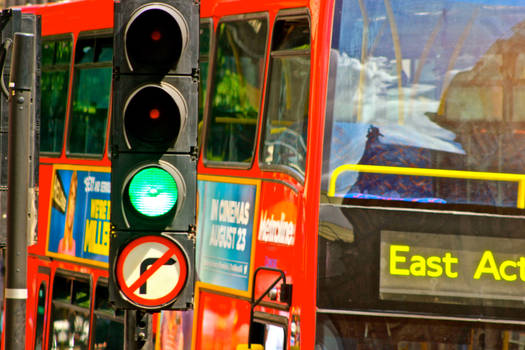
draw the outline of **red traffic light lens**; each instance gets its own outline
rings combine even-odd
[[[186,23],[182,16],[179,12],[170,6],[162,4],[154,4],[143,7],[137,11],[131,19],[126,29],[125,36],[125,46],[128,62],[133,70],[158,71],[167,71],[175,67],[181,55],[187,39],[187,32]]]
[[[154,30],[151,34],[151,38],[153,41],[157,41],[161,40],[162,36],[162,33],[160,31],[156,30]]]
[[[159,109],[155,108],[153,108],[152,110],[151,108],[149,115],[151,119],[158,119],[160,117],[160,113]]]
[[[124,110],[124,128],[126,138],[130,147],[138,147],[145,146],[150,149],[162,150],[172,146],[175,142],[186,117],[186,106],[183,98],[175,88],[168,84],[161,84],[157,85],[152,84],[141,87],[137,90],[129,97]]]

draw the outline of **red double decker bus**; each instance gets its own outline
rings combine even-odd
[[[522,164],[524,124],[522,104],[525,78],[525,7],[520,0],[390,0],[276,1],[214,0],[201,2],[201,109],[198,189],[199,193],[194,311],[160,313],[155,346],[160,349],[300,349],[522,349],[525,345],[523,313],[525,289],[525,177]],[[109,160],[107,147],[111,74],[113,1],[93,0],[29,7],[24,10],[42,14],[42,97],[39,222],[39,242],[30,248],[28,322],[29,348],[122,348],[122,315],[107,304],[107,235],[109,231]]]
[[[202,1],[201,15],[213,29],[199,172],[199,208],[197,242],[197,281],[193,327],[193,347],[197,349],[241,349],[257,343],[269,349],[517,349],[523,347],[523,297],[525,290],[523,152],[522,86],[525,7],[521,1],[507,0],[410,1],[336,0],[332,1],[267,1],[259,3],[239,1]]]
[[[94,0],[40,5],[21,9],[41,16],[42,29],[41,56],[40,156],[39,175],[38,240],[28,251],[28,290],[26,344],[27,349],[84,349],[123,348],[123,313],[112,310],[108,300],[108,261],[110,222],[110,162],[108,155],[113,42],[112,38],[113,16],[113,2]]]

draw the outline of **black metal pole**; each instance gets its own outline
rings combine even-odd
[[[9,105],[8,167],[7,237],[7,250],[5,300],[5,344],[7,350],[25,350],[26,303],[27,299],[27,243],[28,193],[30,173],[29,160],[30,162],[31,96],[33,83],[32,76],[34,57],[34,35],[25,33],[15,33],[11,65],[11,71]]]
[[[128,350],[153,350],[153,348],[152,315],[139,310],[125,310],[125,323],[124,330],[125,336],[124,341],[124,348]]]

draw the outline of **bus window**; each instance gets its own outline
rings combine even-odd
[[[36,316],[35,339],[35,350],[41,350],[43,347],[44,341],[43,337],[44,333],[44,329],[45,311],[47,292],[47,286],[45,281],[43,281],[40,286],[38,293],[38,299]]]
[[[95,295],[94,324],[94,335],[93,340],[95,349],[109,349],[114,350],[119,349],[123,349],[124,335],[124,330],[123,311],[121,310],[114,311],[109,303],[109,295],[107,285],[98,283],[96,288]]]
[[[265,127],[262,139],[262,145],[261,162],[263,166],[272,167],[279,166],[290,167],[304,176],[306,153],[306,147],[310,72],[310,34],[308,18],[299,18],[278,20],[274,27],[268,86],[267,90],[268,94],[265,112]]]
[[[89,318],[90,296],[89,290],[90,286],[88,280],[78,280],[56,275],[53,284],[53,289],[50,331],[50,345],[51,349],[88,349],[89,340],[90,316]]]
[[[199,57],[200,71],[199,103],[199,129],[203,118],[204,109],[206,93],[207,89],[207,79],[209,67],[209,61],[210,41],[211,37],[212,23],[210,19],[203,19],[200,24],[200,40],[199,45],[200,53]]]
[[[80,38],[77,43],[75,54],[75,61],[74,82],[72,96],[71,119],[69,128],[68,149],[69,154],[85,156],[102,156],[105,144],[107,125],[110,90],[112,75],[112,37],[96,38]]]
[[[216,36],[216,50],[214,58],[214,70],[211,85],[209,120],[205,150],[205,156],[208,161],[217,162],[231,162],[251,164],[255,146],[257,123],[259,113],[267,33],[267,18],[253,18],[219,23]]]
[[[200,73],[199,98],[199,107],[198,118],[199,122],[198,127],[198,144],[200,148],[202,139],[201,136],[203,121],[202,123],[203,118],[206,98],[207,86],[207,80],[209,68],[209,57],[212,28],[212,19],[202,19],[200,23],[200,41],[199,45],[200,53],[199,57]]]
[[[265,322],[261,321],[261,322],[254,321],[251,325],[252,328],[251,333],[251,344],[264,344],[264,349],[273,350],[281,350],[286,349],[286,328],[282,325],[278,325]]]
[[[478,1],[467,2],[438,0],[415,5],[404,2],[337,0],[334,20],[327,105],[324,187],[329,197],[342,199],[346,203],[362,200],[396,200],[395,205],[428,206],[481,211],[504,208],[525,208],[525,193],[521,191],[525,158],[525,144],[523,118],[524,64],[523,49],[525,41],[523,35],[525,8],[522,2],[505,3],[500,6],[485,6]]]
[[[347,315],[325,314],[320,314],[317,319],[318,323],[316,330],[316,349],[323,350],[364,349],[411,349],[415,350],[432,349],[523,349],[525,342],[525,330],[522,326],[460,322],[434,321],[419,319],[356,317]]]
[[[40,146],[40,152],[45,153],[59,154],[62,149],[68,92],[69,78],[69,70],[71,61],[72,49],[72,38],[52,39],[44,38],[42,45],[41,105]]]

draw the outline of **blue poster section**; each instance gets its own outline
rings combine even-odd
[[[197,270],[200,281],[224,287],[237,289],[243,291],[248,291],[249,283],[255,204],[257,189],[257,185],[227,183],[204,181],[199,181],[198,185],[199,197],[199,205],[197,243]]]
[[[108,263],[110,227],[110,172],[85,171],[64,169],[55,169],[51,198],[51,208],[49,230],[48,253],[54,253],[73,260],[78,258],[92,260],[99,262]]]

